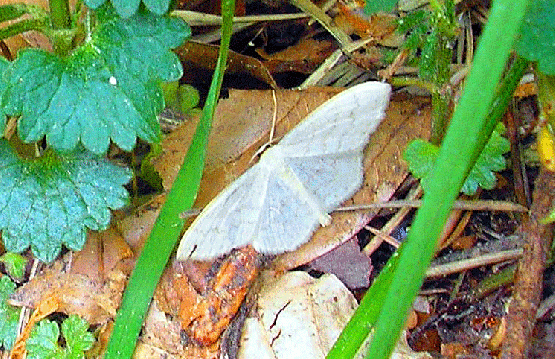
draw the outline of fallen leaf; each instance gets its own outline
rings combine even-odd
[[[195,207],[203,207],[227,185],[252,165],[252,159],[260,147],[267,143],[275,109],[276,113],[275,137],[280,138],[302,120],[309,113],[341,90],[336,88],[314,88],[304,91],[282,90],[274,92],[277,100],[274,105],[271,91],[230,91],[230,98],[220,101],[217,109],[207,151],[207,160]],[[373,135],[365,151],[365,179],[362,187],[347,204],[364,204],[388,200],[409,172],[402,158],[402,152],[409,141],[417,137],[428,138],[430,131],[430,112],[429,99],[402,94],[392,97],[386,117]],[[305,264],[352,238],[358,231],[366,225],[376,211],[369,212],[337,212],[332,214],[333,224],[316,230],[311,241],[302,246],[298,250],[281,255],[272,264],[275,270],[284,271]],[[152,162],[160,175],[166,188],[171,188],[196,127],[196,122],[192,121],[183,125],[163,141],[163,153]]]
[[[316,70],[321,63],[325,61],[337,48],[336,44],[329,40],[319,40],[304,37],[298,43],[293,46],[288,47],[281,51],[271,54],[267,54],[261,47],[255,51],[265,60],[264,65],[271,73],[288,72],[292,71],[306,74],[310,74]]]
[[[74,253],[71,266],[71,273],[76,274],[82,274],[94,281],[103,283],[107,278],[107,274],[119,264],[122,260],[134,257],[133,252],[127,243],[117,229],[112,226],[103,232],[89,231],[87,240],[82,250]]]
[[[358,305],[353,295],[334,275],[326,274],[316,280],[305,272],[294,271],[277,278],[268,272],[261,275],[263,282],[259,294],[256,308],[246,320],[242,335],[238,357],[240,359],[258,359],[262,358],[283,359],[313,359],[324,358],[349,320]],[[413,352],[406,342],[403,334],[391,357],[401,359],[431,358],[430,354]],[[365,354],[364,348],[355,358],[363,358]]]
[[[199,74],[199,69],[204,69],[207,73],[211,73],[215,69],[216,60],[218,56],[219,46],[204,44],[192,41],[188,41],[175,50],[183,65],[184,74],[184,78],[191,78]],[[272,88],[278,88],[277,84],[268,70],[262,62],[252,57],[240,54],[230,50],[226,70],[226,75],[234,74],[236,75],[247,74],[267,84]]]
[[[195,206],[200,207],[205,205],[228,184],[248,168],[257,150],[268,141],[274,115],[276,110],[276,138],[280,137],[297,124],[312,110],[342,90],[335,88],[314,88],[303,91],[275,90],[276,102],[274,103],[271,90],[230,90],[229,98],[221,100],[217,106],[207,149],[206,163],[201,186]],[[153,160],[153,164],[163,180],[164,188],[170,188],[176,176],[198,124],[198,117],[192,121],[184,124],[165,138],[162,144],[163,150],[161,155]]]
[[[87,275],[79,274],[65,273],[57,269],[48,268],[25,284],[17,289],[10,299],[12,305],[34,308],[46,298],[54,298],[58,304],[57,310],[66,314],[76,314],[93,324],[102,324],[115,316],[127,279],[127,274],[116,268],[109,273],[105,282],[101,282],[90,279]]]
[[[325,275],[318,279],[312,278],[305,272],[288,272],[280,278],[270,278],[263,284],[258,297],[257,314],[246,320],[239,351],[239,358],[243,359],[274,358],[280,359],[309,358],[313,359],[324,358],[346,324],[357,306],[356,300],[349,290],[333,275]]]
[[[335,275],[338,279],[350,289],[363,288],[369,287],[372,267],[370,258],[361,250],[356,240],[351,239],[323,255],[315,259],[308,264],[309,268],[318,271]]]

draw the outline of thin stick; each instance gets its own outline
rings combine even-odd
[[[516,249],[514,250],[509,250],[480,256],[475,258],[467,259],[445,264],[430,267],[426,273],[426,277],[438,277],[460,272],[479,267],[520,258],[523,253],[523,249]]]
[[[471,210],[478,211],[492,211],[515,212],[528,212],[527,208],[521,205],[512,202],[506,201],[479,200],[466,201],[463,200],[459,201],[455,201],[453,209]],[[417,208],[421,206],[421,200],[395,200],[386,202],[360,205],[340,207],[334,211],[361,211],[378,208],[399,208],[410,207]]]
[[[178,17],[186,21],[189,26],[197,26],[220,25],[222,22],[222,17],[220,16],[185,10],[176,10],[171,13],[171,15]],[[302,13],[297,14],[282,14],[260,15],[237,17],[232,21],[235,23],[253,23],[265,21],[280,21],[297,19],[310,17],[309,15]]]

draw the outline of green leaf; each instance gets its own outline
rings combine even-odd
[[[22,280],[24,274],[25,268],[28,262],[27,258],[23,256],[16,253],[11,252],[7,252],[0,256],[0,262],[4,264],[9,275],[13,278],[17,280]]]
[[[443,84],[449,79],[449,65],[451,61],[452,53],[452,47],[450,45],[457,33],[457,22],[454,17],[455,10],[454,9],[453,1],[449,0],[444,2],[436,3],[428,9],[424,10],[419,10],[409,13],[402,17],[397,22],[398,24],[397,33],[405,34],[406,38],[402,46],[406,49],[411,50],[411,54],[417,62],[419,70],[419,77],[425,80],[437,84]]]
[[[7,303],[8,298],[15,290],[15,285],[8,276],[2,276],[0,279],[0,346],[7,350],[11,349],[16,339],[20,312],[20,309],[12,306]]]
[[[537,62],[539,70],[549,75],[555,75],[555,1],[551,0],[532,0],[528,7],[520,31],[520,37],[516,44],[515,49],[519,55],[531,61]]]
[[[140,0],[111,0],[111,1],[117,12],[121,16],[125,18],[129,17],[135,14],[139,8]],[[168,10],[171,0],[142,0],[147,9],[158,15],[165,14]],[[89,7],[93,9],[97,8],[106,2],[106,0],[85,0],[85,4]]]
[[[76,315],[70,315],[62,324],[62,333],[66,340],[67,346],[66,350],[70,359],[79,359],[84,358],[83,352],[91,348],[95,340],[94,335],[87,330],[89,326],[88,322]]]
[[[39,322],[37,326],[32,330],[26,344],[27,354],[27,359],[51,359],[64,358],[64,351],[58,346],[59,330],[58,324],[47,319]]]
[[[425,178],[432,170],[439,151],[438,147],[422,139],[418,138],[409,144],[405,150],[403,158],[409,163],[409,169],[416,178]]]
[[[171,0],[143,0],[143,2],[147,8],[151,11],[156,14],[161,15],[167,12],[168,11]]]
[[[86,227],[95,230],[104,230],[108,225],[111,217],[109,208],[116,209],[126,204],[129,195],[122,186],[130,180],[131,174],[128,169],[115,166],[106,160],[91,155],[84,151],[76,151],[71,154],[57,156],[49,152],[39,159],[32,161],[19,159],[6,141],[1,140],[0,147],[0,227],[3,231],[2,236],[6,250],[19,253],[31,246],[34,255],[41,260],[47,262],[54,260],[59,253],[63,244],[72,250],[81,250],[86,238]]]
[[[112,3],[118,14],[122,17],[127,18],[131,16],[137,12],[141,0],[111,0]]]
[[[502,136],[504,129],[503,125],[499,124],[493,133],[466,179],[461,191],[468,195],[474,195],[479,187],[486,189],[494,189],[496,182],[496,178],[494,172],[503,170],[506,166],[506,162],[503,154],[507,153],[510,149],[510,144],[508,140]],[[404,153],[404,159],[408,162],[410,170],[416,178],[422,178],[422,185],[425,190],[428,186],[428,182],[431,174],[439,151],[438,147],[421,139],[416,139],[409,144]]]
[[[60,331],[57,323],[47,320],[41,321],[32,331],[27,342],[27,348],[28,354],[27,358],[32,359],[51,359],[80,359],[84,358],[84,351],[90,349],[94,341],[93,334],[87,331],[89,325],[87,322],[76,315],[71,315],[62,322],[62,332],[65,339],[66,346],[62,347],[58,344]]]
[[[13,116],[21,115],[18,124],[18,134],[24,142],[38,141],[45,134],[49,145],[60,151],[72,150],[80,140],[85,148],[97,154],[106,152],[111,140],[125,150],[132,150],[137,136],[149,142],[157,141],[160,132],[157,115],[164,107],[163,96],[159,85],[161,81],[173,81],[181,77],[182,69],[178,57],[168,49],[180,45],[190,34],[190,28],[180,19],[140,13],[129,19],[121,19],[108,10],[98,11],[102,22],[90,40],[65,59],[37,49],[22,50],[7,75],[8,83],[3,103],[6,113]]]

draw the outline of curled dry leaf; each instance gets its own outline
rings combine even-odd
[[[316,40],[312,38],[303,38],[295,45],[278,52],[269,55],[262,48],[256,50],[259,55],[265,59],[264,65],[270,72],[274,73],[295,71],[301,73],[310,74],[316,70],[319,65],[335,51],[337,47],[334,42],[327,40]]]
[[[184,69],[184,78],[193,78],[199,74],[199,69],[205,69],[207,73],[211,73],[214,69],[218,55],[219,46],[204,44],[192,41],[188,41],[175,50],[181,61]],[[278,87],[268,69],[258,60],[252,57],[240,54],[230,50],[226,70],[226,74],[231,74],[240,75],[245,73],[267,84],[272,88]]]

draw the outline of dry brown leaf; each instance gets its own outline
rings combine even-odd
[[[119,263],[123,260],[133,257],[133,252],[120,233],[113,226],[102,232],[89,231],[87,235],[87,240],[82,250],[74,253],[71,268],[71,274],[82,274],[95,281],[101,283],[105,281],[108,273]]]
[[[326,273],[333,274],[344,284],[350,289],[365,288],[369,287],[370,281],[370,276],[372,269],[371,261],[368,255],[361,251],[360,247],[355,239],[351,239],[323,255],[315,259],[308,264],[310,269]]]
[[[133,211],[131,214],[117,220],[115,224],[125,241],[131,248],[134,253],[140,253],[158,216],[160,210],[165,200],[165,195],[158,195],[153,198],[149,202]]]
[[[183,45],[174,50],[179,57],[183,66],[184,78],[192,78],[199,73],[199,69],[203,69],[210,73],[214,70],[216,62],[218,56],[219,46],[204,44],[192,41],[188,41]],[[247,74],[267,84],[272,88],[278,88],[278,87],[268,69],[258,60],[252,57],[240,54],[230,50],[228,57],[228,62],[226,68],[226,74],[234,74],[236,75]]]
[[[370,37],[376,39],[382,39],[394,33],[397,27],[396,21],[397,17],[393,15],[384,13],[375,14],[371,16],[367,16],[363,14],[363,9],[364,4],[357,4],[354,2],[348,6],[340,2],[337,3],[339,11],[338,15],[334,17],[334,22],[348,34],[356,34],[362,38],[366,38]]]
[[[238,91],[231,91],[228,99],[221,101],[217,108],[207,152],[207,162],[195,207],[203,207],[227,185],[240,175],[252,164],[251,160],[258,149],[267,142],[275,108],[271,91]],[[392,98],[386,117],[378,129],[372,136],[364,155],[365,180],[362,187],[348,204],[364,204],[388,200],[409,172],[402,160],[402,152],[409,141],[417,137],[428,138],[430,129],[430,108],[428,98],[399,95]],[[281,256],[272,264],[277,271],[284,271],[305,264],[343,243],[359,231],[373,216],[369,213],[337,213],[332,214],[333,225],[317,229],[311,241],[294,251]],[[296,125],[314,109],[341,90],[334,88],[314,88],[302,92],[290,90],[276,91],[277,105],[276,137],[280,138]],[[162,177],[166,189],[171,186],[195,130],[196,122],[189,122],[167,137],[163,144],[163,154],[153,162]]]
[[[318,66],[328,58],[337,48],[336,43],[329,40],[317,40],[310,38],[302,38],[296,45],[288,47],[284,50],[270,55],[265,52],[261,47],[255,51],[265,59],[264,65],[271,73],[275,73],[292,71],[306,74],[310,74],[316,70]]]
[[[216,109],[207,150],[206,165],[200,190],[195,206],[200,207],[205,205],[230,182],[252,165],[251,160],[258,149],[268,141],[275,110],[277,120],[276,137],[279,138],[298,123],[312,110],[342,90],[335,88],[314,88],[303,91],[285,90],[275,90],[276,104],[273,100],[272,91],[260,90],[230,90],[228,98],[220,101]],[[163,152],[153,163],[163,180],[164,188],[170,188],[176,176],[195,131],[198,118],[181,126],[162,142]]]
[[[114,317],[118,308],[128,275],[117,268],[108,273],[106,282],[101,282],[90,279],[87,275],[79,274],[65,273],[53,266],[31,280],[16,290],[9,300],[11,304],[17,306],[24,306],[34,308],[46,298],[54,298],[58,304],[57,311],[69,314],[77,314],[92,324],[101,324]]]

